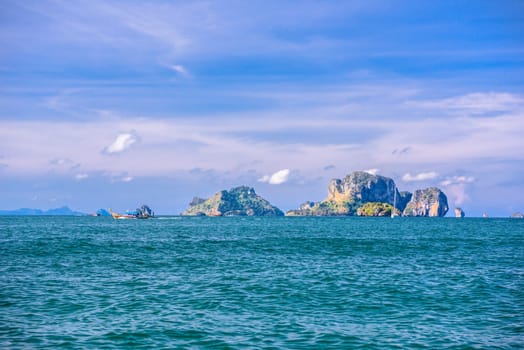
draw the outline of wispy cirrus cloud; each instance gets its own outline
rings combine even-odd
[[[75,164],[76,163],[72,160],[68,158],[59,158],[55,157],[49,161],[49,164],[53,166],[71,166]]]
[[[476,92],[463,95],[437,100],[431,100],[412,102],[408,104],[425,108],[455,111],[466,111],[475,114],[482,114],[492,112],[504,112],[520,110],[524,109],[524,97],[521,95],[502,92]]]
[[[269,183],[267,184],[277,185],[282,184],[288,181],[290,173],[290,169],[282,169],[270,175],[264,175],[262,178],[258,179],[258,182]]]
[[[129,175],[127,171],[110,171],[108,172],[104,172],[103,171],[102,176],[107,177],[109,178],[111,183],[117,183],[121,182],[125,183],[130,182],[134,180],[134,177]]]

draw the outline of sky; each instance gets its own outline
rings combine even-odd
[[[24,207],[47,209],[66,205],[75,210],[93,212],[100,208],[133,209],[144,203],[163,215],[182,213],[194,196],[206,198],[219,191],[241,185],[253,186],[256,192],[283,210],[296,209],[302,202],[324,200],[330,178],[341,178],[358,169],[394,178],[399,190],[411,191],[436,185],[447,194],[450,209],[460,205],[468,216],[507,216],[524,208],[524,1],[265,1],[18,1],[0,0],[0,210]]]

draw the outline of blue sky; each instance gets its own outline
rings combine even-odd
[[[305,201],[326,198],[328,181],[356,170],[367,170],[393,178],[402,191],[437,185],[447,193],[451,208],[461,206],[470,217],[486,212],[498,217],[524,210],[524,4],[520,1],[179,1],[103,1],[3,1],[0,16],[0,209],[29,207],[46,209],[65,205],[87,212],[109,207],[121,210],[147,203],[159,213],[180,213],[194,196],[207,197],[219,190],[246,184],[284,210],[295,208]]]

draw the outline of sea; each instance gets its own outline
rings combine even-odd
[[[524,349],[524,220],[513,219],[451,218],[269,217],[163,217],[147,220],[115,220],[103,217],[0,217],[0,349],[444,349]]]

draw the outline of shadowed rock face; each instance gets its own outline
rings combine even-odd
[[[430,187],[430,188],[415,191],[410,201],[407,205],[403,212],[403,216],[414,216],[437,217],[444,217],[448,210],[447,197],[441,190],[435,187]]]
[[[335,179],[331,180],[328,186],[328,196],[327,200],[351,200],[363,202],[363,203],[372,202],[393,203],[394,198],[395,184],[393,180],[384,176],[374,175],[361,171],[357,171],[346,176],[343,180]],[[397,198],[401,197],[397,189]]]
[[[228,191],[224,190],[217,193],[208,199],[204,200],[196,197],[190,204],[190,207],[181,215],[194,216],[284,216],[283,212],[279,209],[271,204],[266,200],[256,194],[254,189],[246,186],[240,186],[232,189]]]

